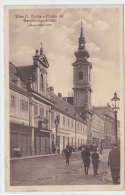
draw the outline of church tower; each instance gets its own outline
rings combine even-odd
[[[38,50],[36,50],[36,53],[34,57],[33,55],[33,61],[34,71],[32,77],[32,89],[36,91],[42,95],[45,96],[47,96],[47,70],[49,66],[46,56],[43,54],[42,41],[41,43],[40,54]]]
[[[76,60],[72,65],[73,65],[73,85],[74,97],[74,101],[73,103],[75,108],[83,117],[87,122],[88,123],[87,117],[88,118],[90,118],[91,112],[92,107],[91,104],[91,91],[92,93],[91,84],[91,71],[92,65],[87,59],[89,58],[89,54],[85,47],[85,43],[86,43],[83,32],[83,28],[82,23],[81,21],[81,28],[80,37],[78,41],[79,45],[78,46],[78,51],[75,52]]]

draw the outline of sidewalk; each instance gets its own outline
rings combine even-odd
[[[37,155],[27,156],[16,158],[10,158],[11,161],[18,160],[28,159],[37,158],[46,157],[53,156],[64,155],[66,154],[60,154],[62,153],[59,154],[55,153],[57,154],[52,153],[51,154]],[[74,154],[78,152],[79,151],[75,152],[72,152],[72,154]]]
[[[55,154],[51,153],[52,154],[39,155],[26,156],[17,158],[10,158],[11,162],[13,160],[21,160],[25,159],[38,158],[51,156],[55,156],[56,155],[57,156],[59,154]]]

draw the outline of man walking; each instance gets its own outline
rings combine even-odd
[[[68,162],[68,166],[69,164],[69,159],[71,155],[71,153],[68,146],[66,146],[66,149],[64,151],[66,159],[66,166]]]
[[[113,184],[118,184],[118,179],[120,175],[120,149],[118,148],[116,143],[113,144],[114,148],[109,152],[108,162],[108,166],[110,166],[111,173],[113,182]]]
[[[90,166],[90,153],[88,148],[86,145],[85,150],[82,155],[84,165],[85,171],[85,175],[88,175],[88,170]]]
[[[92,152],[92,161],[94,173],[94,175],[97,175],[99,162],[99,154],[97,153],[97,149],[95,147],[94,152],[93,154]]]

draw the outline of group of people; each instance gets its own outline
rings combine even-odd
[[[90,148],[88,146],[84,146],[81,151],[81,155],[84,165],[85,175],[88,175],[88,171],[90,166],[90,159],[92,160],[94,175],[95,177],[98,173],[98,171],[99,163],[102,158],[102,152],[103,148],[99,147],[94,147],[92,153],[89,152],[91,151]],[[113,184],[119,184],[118,179],[119,181],[120,175],[120,150],[115,142],[113,145],[113,149],[109,152],[108,159],[108,166],[110,167],[112,179],[113,180]],[[69,166],[69,159],[72,153],[72,147],[68,145],[67,145],[65,150],[64,151],[66,159],[66,165],[68,164]]]
[[[89,174],[88,173],[88,172],[90,165],[90,156],[92,159],[93,168],[94,172],[94,175],[97,175],[99,162],[100,157],[99,159],[99,154],[97,152],[97,148],[94,148],[94,152],[92,153],[92,157],[91,155],[88,147],[86,145],[83,149],[82,147],[81,155],[84,165],[85,171],[85,175]]]

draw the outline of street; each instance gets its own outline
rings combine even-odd
[[[73,153],[70,159],[70,164],[66,166],[65,159],[65,155],[55,155],[44,157],[35,158],[29,159],[12,160],[10,163],[10,185],[14,186],[18,186],[39,185],[110,185],[113,183],[108,181],[102,180],[102,176],[107,170],[107,162],[109,150],[103,150],[102,159],[100,162],[97,176],[94,176],[93,171],[92,162],[90,165],[89,174],[87,175],[84,174],[84,168],[83,163],[81,157],[81,152],[79,152]]]

